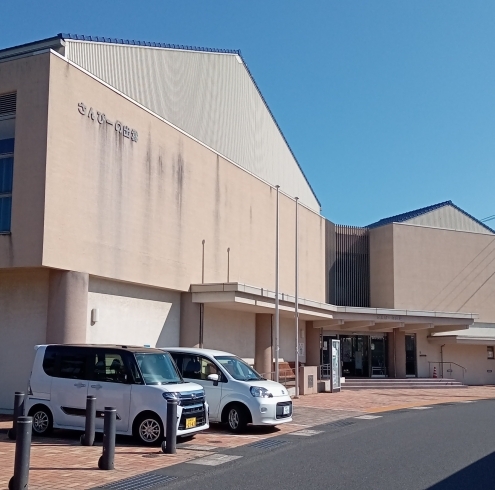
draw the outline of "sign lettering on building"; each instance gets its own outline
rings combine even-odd
[[[399,321],[403,318],[401,316],[385,315],[377,315],[377,320],[392,320]]]
[[[138,142],[138,132],[135,130],[124,124],[120,121],[116,119],[115,123],[108,119],[105,113],[99,111],[95,111],[92,107],[88,108],[84,103],[80,102],[78,105],[78,110],[80,114],[87,117],[91,120],[96,122],[101,125],[106,125],[113,126],[116,132],[120,134],[134,142]]]

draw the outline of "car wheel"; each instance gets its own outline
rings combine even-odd
[[[36,405],[30,410],[29,415],[33,418],[32,427],[32,434],[38,436],[45,436],[50,434],[53,428],[53,418],[50,410],[46,406],[42,405]]]
[[[136,421],[134,434],[141,444],[148,446],[154,446],[158,445],[162,442],[164,433],[162,423],[158,416],[152,413],[143,415]]]
[[[246,427],[248,422],[248,418],[245,407],[239,404],[235,404],[230,406],[227,413],[227,423],[230,430],[235,433],[239,433],[244,431]]]

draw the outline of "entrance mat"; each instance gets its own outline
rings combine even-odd
[[[157,474],[145,474],[129,478],[99,487],[95,487],[96,489],[107,490],[141,490],[150,489],[154,487],[168,483],[177,479],[177,477]]]
[[[252,447],[260,449],[270,449],[278,447],[287,443],[289,442],[284,440],[269,439],[265,439],[248,445],[248,447]]]

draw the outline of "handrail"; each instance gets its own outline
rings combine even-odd
[[[323,379],[327,379],[331,378],[332,369],[332,365],[329,363],[327,364],[321,364],[319,367],[319,378],[317,378],[321,380]]]
[[[465,373],[467,373],[467,368],[455,362],[449,361],[428,361],[429,367],[429,372],[431,372],[431,364],[437,364],[442,365],[442,378],[443,376],[443,366],[444,364],[448,364],[450,366],[449,371],[452,372],[451,366],[454,365],[459,367],[462,369],[462,373],[463,379],[464,380]]]
[[[295,380],[295,374],[293,369],[280,369],[279,372],[279,383],[287,387],[288,383]],[[263,378],[274,381],[276,372],[272,371],[273,372],[259,373]]]

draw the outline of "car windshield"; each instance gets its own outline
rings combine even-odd
[[[215,358],[226,371],[235,379],[241,381],[261,380],[265,379],[253,369],[245,362],[241,359],[237,357],[233,356],[215,356]]]
[[[136,353],[135,356],[137,363],[144,379],[146,385],[180,384],[184,382],[177,369],[176,366],[171,357],[168,353],[159,354],[153,353]]]

